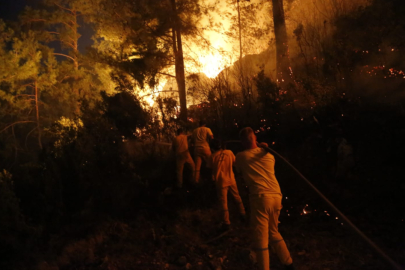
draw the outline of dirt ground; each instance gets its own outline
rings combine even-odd
[[[63,233],[50,240],[44,258],[36,267],[41,270],[100,269],[112,270],[131,269],[196,269],[200,270],[241,269],[257,269],[255,262],[255,254],[250,248],[249,227],[239,220],[235,206],[230,198],[229,204],[232,227],[230,231],[223,233],[219,232],[220,222],[220,213],[213,186],[209,183],[200,187],[187,186],[179,190],[167,188],[154,194],[156,199],[128,210],[128,217],[120,220],[103,217],[88,217],[88,222],[71,221],[70,225],[65,228]],[[346,270],[355,269],[380,270],[392,268],[339,218],[329,210],[314,207],[310,205],[300,205],[288,198],[284,198],[279,228],[292,255],[297,270]],[[391,256],[395,261],[405,263],[403,224],[387,228],[372,227],[374,231],[364,231]],[[271,252],[271,269],[278,270],[284,269],[277,259]],[[248,210],[247,192],[241,189],[241,194]],[[402,234],[396,238],[387,236],[402,230]],[[363,225],[361,220],[352,220],[358,224]]]

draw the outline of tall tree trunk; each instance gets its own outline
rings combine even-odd
[[[185,75],[184,62],[182,46],[181,33],[179,28],[176,32],[177,34],[177,58],[178,58],[176,78],[179,90],[180,104],[181,110],[180,114],[180,118],[184,121],[187,121],[187,105],[186,96]]]
[[[242,61],[243,56],[242,35],[241,17],[240,8],[240,0],[237,0],[237,7],[238,19],[239,39],[239,45],[240,49],[239,56],[239,80],[242,94],[244,99],[244,103],[246,103],[247,107],[247,116],[249,119],[250,113],[250,99],[248,87],[247,88],[246,81],[247,77],[244,77],[244,69]]]
[[[237,0],[237,7],[238,17],[239,39],[240,53],[239,57],[241,73],[242,73],[242,58],[243,54],[242,43],[242,38],[241,21],[240,8],[239,1],[241,0]]]
[[[77,100],[76,108],[75,109],[75,114],[80,115],[81,104],[80,97],[80,88],[76,85],[78,81],[79,77],[78,78],[79,66],[79,60],[78,58],[79,54],[78,45],[78,41],[79,37],[78,30],[79,25],[78,24],[77,19],[79,15],[77,11],[75,10],[70,10],[71,14],[73,18],[72,23],[73,37],[72,42],[73,40],[73,54],[74,68],[75,72],[73,86],[73,92],[75,93]]]
[[[77,11],[75,10],[71,10],[71,16],[73,17],[71,30],[72,29],[73,30],[72,47],[74,55],[73,54],[74,62],[74,67],[75,71],[78,71],[79,70],[79,66],[78,55],[79,55],[78,44],[79,35],[78,30],[79,26],[77,20],[77,19],[79,15]]]
[[[172,31],[173,37],[173,48],[175,60],[175,75],[179,93],[180,105],[180,119],[186,122],[187,120],[187,109],[186,92],[185,79],[184,60],[182,47],[182,43],[180,22],[177,13],[176,4],[176,0],[171,0],[171,2],[173,13],[173,27]]]
[[[283,0],[272,0],[273,6],[273,17],[275,34],[276,46],[276,61],[277,81],[282,87],[292,82],[292,73],[290,67],[288,44],[286,26],[284,12],[283,4]]]
[[[37,81],[35,81],[35,102],[36,114],[36,118],[38,133],[38,142],[41,149],[42,149],[41,134],[40,120],[39,115],[39,92],[37,84]]]

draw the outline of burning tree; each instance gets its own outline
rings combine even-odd
[[[101,0],[95,5],[91,20],[95,26],[96,32],[95,37],[97,41],[95,46],[102,59],[116,68],[116,72],[123,72],[130,75],[142,88],[146,82],[152,88],[159,84],[159,77],[164,76],[176,78],[179,93],[181,110],[181,120],[187,121],[187,112],[185,78],[183,44],[183,37],[196,37],[198,30],[196,25],[201,15],[201,9],[197,0],[169,0],[165,1],[151,0],[134,1],[122,0],[113,2]]]

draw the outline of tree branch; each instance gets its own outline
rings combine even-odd
[[[21,87],[26,87],[31,86],[29,87],[33,87],[35,86],[31,83],[23,85],[19,86]]]
[[[1,133],[6,130],[10,127],[11,127],[17,124],[24,123],[37,123],[34,121],[16,121],[18,122],[14,122],[14,123],[9,125],[3,129],[1,131],[0,129],[0,133]]]
[[[175,76],[167,73],[161,72],[156,72],[159,74],[172,77],[175,78]]]
[[[74,30],[74,27],[65,22],[62,23],[64,24],[73,30]]]
[[[69,12],[73,13],[75,12],[71,9],[66,8],[60,5],[55,2],[54,3],[55,5],[64,10],[69,11]]]
[[[27,20],[27,22],[33,22],[44,21],[48,21],[44,19],[29,19],[31,20]]]
[[[23,96],[33,97],[36,95],[24,94],[19,94],[17,95],[16,96],[16,97]]]
[[[62,39],[59,40],[67,46],[73,49],[74,51],[75,49],[75,45],[73,43],[69,43],[69,42]]]
[[[52,54],[57,55],[63,56],[69,58],[75,62],[77,62],[77,60],[72,57],[65,54],[55,53]]]
[[[33,131],[37,129],[37,127],[36,127],[30,131],[27,135],[25,139],[25,147],[28,151],[27,141],[29,136]]]
[[[60,80],[59,79],[58,83],[61,83],[66,79],[70,78],[72,76],[65,76]],[[54,86],[53,86],[53,87],[57,88]]]

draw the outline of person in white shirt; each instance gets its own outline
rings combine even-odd
[[[222,149],[220,141],[216,139],[213,139],[210,144],[212,149],[214,152],[211,157],[210,163],[212,167],[212,180],[215,182],[218,196],[221,205],[223,225],[222,226],[222,230],[230,230],[230,223],[228,207],[228,202],[227,198],[228,192],[233,196],[238,207],[239,212],[241,216],[241,220],[244,221],[246,216],[245,209],[236,184],[235,177],[233,171],[233,166],[235,162],[235,157],[232,151]]]
[[[194,144],[194,148],[195,170],[195,176],[194,180],[197,185],[199,182],[201,165],[203,159],[206,163],[208,161],[211,155],[211,151],[209,145],[209,140],[214,138],[211,129],[207,128],[204,120],[200,120],[199,127],[193,131],[192,137]]]
[[[188,145],[188,136],[184,134],[183,130],[180,127],[177,131],[177,135],[173,141],[172,145],[176,156],[177,171],[177,180],[176,187],[181,188],[183,184],[183,173],[184,165],[187,164],[190,168],[194,177],[195,164],[189,152]]]
[[[245,150],[236,155],[236,169],[242,176],[249,188],[249,196],[251,213],[251,217],[250,221],[253,235],[253,247],[257,255],[257,261],[260,270],[270,270],[269,248],[269,244],[276,253],[281,262],[290,270],[294,269],[293,262],[288,249],[283,239],[278,230],[279,217],[282,206],[282,195],[279,184],[275,176],[274,166],[275,162],[274,156],[267,152],[265,149],[258,147],[255,134],[251,128],[247,127],[240,131],[240,139]]]

